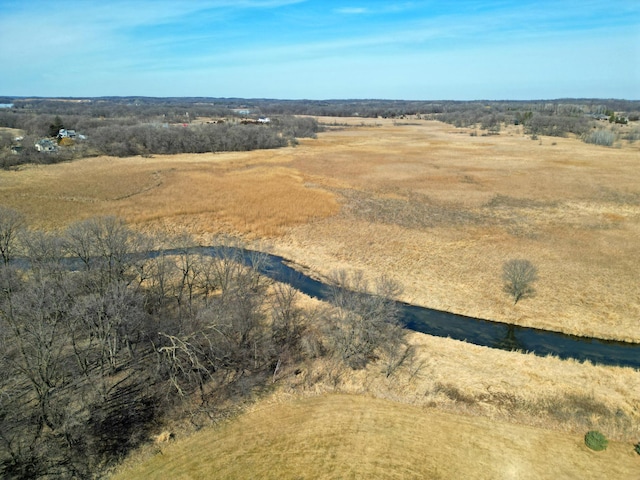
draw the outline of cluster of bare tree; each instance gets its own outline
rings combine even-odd
[[[86,478],[95,474],[150,437],[151,430],[171,412],[211,412],[228,391],[250,391],[254,387],[271,382],[300,367],[300,363],[319,356],[331,356],[353,368],[363,368],[368,362],[380,359],[390,375],[409,353],[393,302],[387,297],[398,293],[394,283],[383,279],[372,292],[359,276],[337,275],[332,307],[312,312],[298,307],[297,292],[287,285],[275,283],[261,273],[266,259],[259,253],[246,258],[244,251],[227,244],[212,253],[191,246],[186,239],[176,250],[155,250],[156,239],[139,235],[116,218],[99,218],[77,223],[57,235],[27,229],[19,213],[0,207],[0,370],[0,475],[4,478]]]
[[[330,331],[328,338],[331,349],[341,360],[354,369],[365,367],[370,361],[383,359],[386,376],[391,375],[395,370],[412,352],[406,341],[405,332],[399,322],[399,307],[395,300],[401,292],[401,285],[386,277],[379,278],[372,289],[360,273],[350,274],[344,271],[335,272],[331,280],[332,290],[330,296],[333,307],[328,324]]]
[[[279,148],[288,145],[289,141],[277,129],[264,126],[257,126],[237,124],[214,124],[212,125],[198,125],[189,127],[175,126],[139,125],[133,126],[101,127],[92,132],[88,141],[92,148],[99,152],[104,154],[123,157],[144,154],[200,153],[226,151],[245,151],[259,149]]]
[[[250,125],[235,123],[209,124],[186,126],[153,125],[109,126],[101,127],[91,131],[88,143],[94,150],[108,155],[121,156],[129,156],[143,154],[160,154],[197,153],[231,151],[245,151],[263,149],[279,148],[295,142],[295,138],[314,137],[319,129],[317,121],[311,118],[280,117],[275,119],[267,125]]]
[[[441,121],[451,124],[459,128],[464,127],[480,126],[480,128],[488,130],[491,129],[497,129],[499,131],[501,123],[510,123],[512,120],[511,116],[504,112],[498,111],[487,111],[486,107],[478,105],[476,108],[469,108],[465,110],[456,110],[444,112],[440,114],[431,117],[436,118]]]
[[[525,133],[532,135],[543,135],[560,137],[564,137],[571,133],[579,136],[588,132],[594,127],[595,121],[588,118],[583,115],[575,115],[571,116],[561,115],[545,115],[537,114],[530,117],[527,121],[523,123]]]
[[[240,121],[247,116],[227,108],[223,109],[217,107],[206,110],[202,105],[196,104],[189,108],[181,104],[176,105],[169,103],[162,114],[163,104],[145,104],[139,108],[121,104],[105,102],[73,103],[43,101],[0,112],[0,126],[20,129],[25,133],[19,141],[7,132],[0,137],[0,165],[5,168],[24,163],[50,163],[101,154],[120,156],[153,154],[196,153],[227,151],[242,151],[270,148],[277,148],[296,143],[296,138],[314,137],[320,129],[318,122],[311,118],[284,116],[274,118],[269,122],[245,125]],[[70,129],[82,134],[82,141],[67,141],[66,147],[53,149],[42,155],[34,149],[34,144],[43,138],[55,138],[61,128]],[[204,113],[220,118],[218,114],[225,113],[225,123],[192,124],[190,120]]]
[[[476,126],[483,130],[494,132],[500,131],[500,124],[509,124],[522,125],[525,133],[533,136],[538,135],[543,135],[563,137],[570,133],[582,135],[589,131],[595,125],[596,121],[586,114],[592,113],[586,106],[574,105],[553,104],[552,106],[546,105],[524,105],[520,108],[506,108],[502,105],[477,105],[471,109],[449,111],[432,117],[459,127],[471,127]]]
[[[3,98],[12,108],[0,109],[0,127],[18,128],[26,133],[21,145],[27,148],[9,150],[16,142],[0,137],[0,164],[5,167],[25,163],[50,163],[89,155],[106,154],[122,156],[157,153],[207,152],[275,148],[296,142],[295,138],[312,137],[321,129],[315,120],[292,115],[382,117],[401,119],[411,115],[442,121],[461,127],[475,126],[490,133],[497,133],[503,124],[523,124],[524,132],[533,136],[540,135],[564,136],[568,134],[585,135],[595,124],[597,115],[610,115],[633,119],[640,115],[640,102],[610,99],[566,99],[550,101],[467,101],[353,100],[292,100],[209,98],[104,97],[83,99],[42,99]],[[30,148],[39,138],[50,136],[52,127],[60,117],[65,128],[81,132],[89,140],[42,156]],[[207,125],[196,128],[190,122],[197,117],[226,118],[231,125]],[[255,119],[266,115],[273,117],[268,125],[241,126],[235,124],[246,118]],[[191,125],[185,130],[169,125]]]

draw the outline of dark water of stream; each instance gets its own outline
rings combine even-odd
[[[402,302],[397,302],[400,309],[400,319],[406,328],[431,335],[450,338],[482,346],[504,350],[528,352],[541,356],[553,355],[563,359],[571,358],[596,364],[619,366],[640,369],[640,344],[581,337],[558,332],[518,326],[441,311]],[[146,252],[146,258],[152,258],[162,255],[178,255],[186,252],[207,256],[227,256],[231,258],[240,258],[248,265],[253,265],[256,258],[261,260],[255,265],[261,273],[277,281],[287,283],[303,293],[321,300],[330,300],[331,287],[288,266],[285,258],[260,252],[230,247],[216,247],[208,246]],[[72,260],[68,268],[77,268]]]
[[[572,358],[581,361],[588,361],[598,364],[640,368],[640,344],[613,341],[570,335],[563,333],[512,325],[488,320],[480,319],[398,302],[401,320],[406,328],[431,335],[450,338],[492,348],[528,352],[541,356],[553,355],[563,359]],[[264,254],[267,260],[265,266],[260,268],[262,273],[275,280],[287,283],[305,294],[323,300],[329,299],[330,287],[288,266],[284,258],[272,255]],[[201,254],[216,255],[216,247],[198,247]],[[245,262],[250,265],[253,251],[242,251]]]

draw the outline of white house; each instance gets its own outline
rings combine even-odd
[[[57,138],[62,139],[62,138],[66,138],[75,139],[77,135],[75,130],[69,130],[62,128],[64,129],[60,129]]]

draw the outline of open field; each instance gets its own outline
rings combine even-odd
[[[586,448],[581,435],[560,434],[531,427],[516,427],[506,423],[467,417],[363,396],[323,395],[279,403],[263,402],[258,408],[218,428],[204,430],[183,441],[162,446],[162,453],[140,460],[134,468],[121,470],[113,479],[197,479],[210,478],[243,479],[247,478],[278,479],[312,478],[323,479],[362,478],[391,479],[429,478],[438,479],[472,478],[477,479],[553,479],[561,478],[610,479],[638,478],[638,459],[630,445],[612,442],[605,452],[593,452]]]
[[[640,144],[623,144],[619,149],[587,145],[576,139],[543,137],[533,142],[513,127],[496,136],[469,136],[469,131],[434,122],[415,120],[402,124],[387,120],[361,119],[334,119],[355,125],[326,132],[293,148],[242,153],[186,155],[118,159],[100,157],[61,165],[24,167],[16,171],[0,172],[0,201],[25,213],[32,225],[56,229],[80,218],[108,214],[120,215],[141,228],[191,232],[204,242],[220,231],[240,234],[325,276],[336,268],[361,269],[371,278],[388,273],[403,284],[405,301],[458,313],[582,335],[640,341],[640,283],[636,274],[640,263],[640,189]],[[540,269],[536,296],[514,305],[502,291],[501,264],[509,258],[527,258]]]
[[[323,359],[306,363],[300,373],[288,372],[279,377],[272,392],[233,419],[196,432],[182,424],[173,426],[177,441],[164,444],[151,444],[131,456],[118,470],[114,478],[236,478],[502,478],[509,479],[602,478],[621,479],[638,478],[640,458],[632,449],[640,433],[640,375],[635,370],[596,366],[491,349],[415,333],[409,337],[416,355],[388,378],[378,364],[370,364],[366,370],[354,371]],[[611,441],[606,452],[591,452],[584,444],[584,433],[592,428],[602,431]]]
[[[3,133],[12,135],[13,136],[17,136],[25,134],[22,130],[14,128],[4,127],[0,127],[0,134],[4,134]]]
[[[353,127],[337,127],[296,147],[256,152],[123,158],[101,157],[54,165],[26,166],[0,173],[0,203],[23,212],[31,226],[54,230],[95,215],[119,215],[143,231],[187,232],[207,244],[220,232],[242,235],[254,246],[282,255],[322,276],[336,269],[361,269],[369,279],[388,273],[403,285],[405,301],[464,314],[584,335],[640,341],[640,242],[640,144],[624,144],[617,148],[598,147],[570,138],[529,139],[512,127],[497,136],[469,136],[470,131],[416,119],[404,125],[379,119],[336,119]],[[407,475],[461,478],[481,463],[483,478],[526,478],[523,465],[537,478],[550,478],[546,472],[566,472],[565,477],[627,478],[640,457],[630,452],[630,441],[640,441],[640,372],[491,350],[451,340],[413,334],[417,357],[402,373],[387,379],[373,368],[350,376],[326,374],[318,378],[314,367],[281,388],[311,394],[340,391],[394,400],[405,405],[355,397],[332,397],[338,401],[296,400],[286,411],[313,407],[319,413],[302,424],[291,412],[292,429],[307,428],[309,442],[323,442],[329,452],[333,441],[372,446],[360,452],[359,471],[376,472],[375,460],[392,448],[407,453],[396,461]],[[335,450],[334,458],[319,458],[321,448],[294,460],[273,453],[282,447],[271,424],[260,438],[273,447],[264,455],[257,447],[244,457],[273,466],[273,472],[293,471],[315,461],[333,478],[349,478],[353,472],[337,470],[346,453]],[[539,268],[537,295],[514,304],[502,291],[501,266],[509,258],[527,258]],[[186,459],[180,448],[207,450],[207,463],[215,458],[217,430],[194,436],[194,445],[177,443],[149,462],[151,470],[172,459]],[[599,428],[609,437],[627,440],[600,454],[587,451],[581,442],[586,428]],[[368,431],[349,428],[335,432],[319,420],[333,415],[350,426],[350,407],[356,412],[376,411],[370,416],[355,414]],[[261,419],[250,416],[224,427],[228,439],[247,431],[245,422],[260,425]],[[380,425],[384,425],[390,439],[380,438]],[[300,437],[284,437],[283,442],[301,442]],[[280,410],[262,415],[277,418]],[[201,478],[195,469],[188,478]]]

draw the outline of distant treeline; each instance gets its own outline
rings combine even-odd
[[[156,154],[197,153],[278,148],[297,143],[297,138],[314,137],[321,128],[315,119],[282,114],[259,123],[262,114],[254,109],[219,107],[166,103],[124,104],[118,101],[72,102],[46,100],[38,101],[13,100],[13,107],[0,109],[0,127],[20,129],[24,132],[23,139],[18,139],[8,132],[0,132],[0,165],[5,168],[24,163],[51,163],[89,156],[102,155],[126,156]],[[33,145],[44,138],[56,139],[55,146],[45,153],[37,151]],[[63,141],[56,137],[61,128],[73,131],[74,137]],[[209,123],[194,122],[194,118],[212,118]]]
[[[89,143],[103,154],[123,157],[143,154],[162,154],[197,153],[227,151],[241,151],[259,149],[278,148],[288,145],[287,139],[279,135],[275,129],[235,124],[224,124],[220,125],[199,125],[189,128],[169,126],[165,128],[148,125],[103,127],[92,132]]]
[[[468,104],[465,108],[457,108],[428,117],[460,127],[474,127],[493,132],[499,131],[503,124],[522,125],[524,133],[534,136],[541,135],[564,137],[571,133],[580,136],[584,136],[596,126],[599,120],[604,120],[613,123],[625,123],[629,120],[639,120],[640,101],[617,101],[613,100],[591,101],[573,100],[567,101],[534,103],[530,102],[493,102]]]
[[[100,127],[92,131],[89,144],[102,153],[119,157],[136,155],[155,154],[199,153],[230,151],[243,151],[278,148],[297,143],[294,139],[304,137],[314,137],[319,128],[318,123],[312,118],[282,117],[269,122],[269,126],[231,123],[204,125],[180,126],[137,125]]]
[[[385,117],[389,118],[421,114],[454,114],[464,112],[479,112],[489,110],[513,116],[518,112],[534,112],[547,115],[567,116],[594,113],[617,112],[626,115],[640,115],[640,101],[615,99],[572,99],[512,101],[431,101],[395,100],[294,100],[186,97],[166,98],[144,97],[110,97],[65,99],[23,98],[1,97],[2,103],[13,104],[11,111],[54,115],[81,116],[106,119],[131,117],[150,121],[159,117],[165,118],[169,121],[182,121],[188,117],[221,117],[251,115],[288,115]]]
[[[105,154],[123,156],[144,154],[213,152],[276,148],[295,143],[295,138],[312,137],[321,129],[317,121],[303,116],[323,116],[404,119],[412,116],[446,122],[459,127],[474,127],[496,133],[505,124],[522,125],[524,134],[562,136],[573,134],[586,137],[600,121],[622,123],[640,119],[640,101],[609,99],[569,99],[530,101],[419,101],[397,100],[277,100],[265,99],[116,97],[51,99],[1,97],[2,103],[11,108],[0,108],[0,127],[18,128],[26,133],[19,146],[11,135],[0,132],[0,165],[6,167],[23,163],[48,163],[91,155]],[[72,129],[86,137],[85,141],[43,154],[32,148],[37,139],[55,136],[59,127]],[[212,118],[226,123],[194,125],[196,118]],[[270,122],[257,124],[258,118],[269,116]]]

